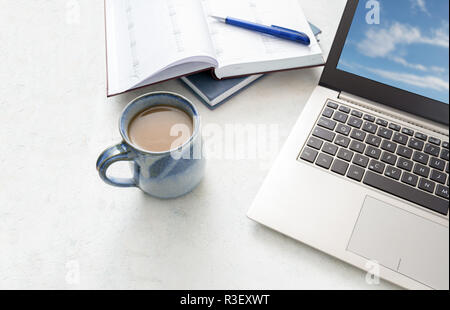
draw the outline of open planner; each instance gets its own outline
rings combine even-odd
[[[107,60],[108,90],[109,96],[163,81],[210,69],[215,77],[219,79],[283,70],[323,65],[324,61],[321,50],[297,0],[277,0],[276,4],[270,0],[105,0]],[[311,45],[308,46],[224,24],[212,19],[209,15],[230,16],[267,25],[276,25],[293,29],[306,33],[311,38]]]

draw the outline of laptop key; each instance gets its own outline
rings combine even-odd
[[[422,151],[424,147],[424,142],[415,138],[411,138],[408,145],[411,148],[420,151]]]
[[[385,163],[389,164],[393,166],[396,164],[397,160],[397,156],[394,155],[386,152],[385,152],[384,151],[381,157],[381,161]]]
[[[338,104],[337,104],[333,102],[329,101],[327,104],[327,107],[334,109],[337,109],[338,108]]]
[[[440,148],[436,146],[429,143],[428,142],[425,146],[424,151],[425,153],[433,156],[438,157],[440,153]]]
[[[431,170],[429,167],[424,166],[420,164],[416,164],[414,167],[414,173],[425,178],[428,178]]]
[[[445,184],[446,179],[447,177],[445,173],[440,172],[436,170],[432,170],[430,178],[431,180],[441,184]]]
[[[377,135],[388,140],[390,140],[391,139],[393,135],[393,131],[389,129],[385,128],[380,128],[378,131]]]
[[[328,129],[332,131],[335,129],[337,123],[329,119],[323,117],[321,118],[320,118],[318,122],[318,126]]]
[[[336,134],[332,132],[327,130],[320,127],[316,127],[313,132],[313,136],[320,138],[329,142],[332,142],[334,139],[336,135]]]
[[[414,135],[414,131],[410,129],[406,128],[403,128],[401,132],[404,134],[409,135],[407,136],[412,136]]]
[[[365,155],[378,160],[380,158],[381,154],[381,150],[377,148],[375,148],[371,146],[367,146],[365,153]]]
[[[443,142],[442,145],[442,147],[448,150],[449,148],[449,142]]]
[[[351,128],[349,126],[342,124],[338,124],[336,130],[336,132],[341,134],[347,136],[350,134]]]
[[[416,187],[419,179],[418,177],[412,174],[405,172],[402,176],[402,182],[406,184],[410,185],[414,187]]]
[[[365,168],[367,167],[369,162],[369,158],[365,156],[357,154],[356,154],[353,160],[353,164],[357,165],[361,167]]]
[[[389,123],[389,128],[395,131],[399,132],[401,130],[401,126],[397,125],[398,124],[391,123],[390,125]]]
[[[386,151],[388,151],[392,153],[396,153],[395,152],[397,148],[397,144],[393,142],[387,140],[383,140],[382,145],[381,143],[381,148]]]
[[[359,182],[363,179],[365,171],[363,168],[353,165],[351,165],[348,171],[347,176],[349,178]]]
[[[350,139],[341,135],[338,135],[335,140],[335,144],[342,147],[347,148],[349,145],[351,141]]]
[[[378,119],[376,122],[376,124],[383,127],[387,127],[388,126],[388,122],[382,119]]]
[[[375,171],[376,172],[380,174],[383,174],[384,170],[386,165],[380,162],[375,160],[371,160],[369,164],[369,170]]]
[[[305,148],[301,155],[301,159],[311,163],[314,163],[318,154],[318,152],[317,151],[307,147],[308,148]]]
[[[316,161],[316,165],[325,169],[329,169],[331,166],[333,161],[333,157],[330,156],[325,154],[321,153],[318,157]]]
[[[327,118],[331,118],[333,116],[334,112],[334,110],[330,108],[325,108],[322,114],[322,116],[326,117]]]
[[[435,183],[424,178],[421,178],[419,182],[419,183],[418,187],[421,189],[430,193],[433,194],[435,189],[436,185]]]
[[[387,166],[386,170],[385,171],[385,175],[393,179],[398,180],[400,179],[402,172],[401,170],[391,166]]]
[[[369,186],[388,193],[436,212],[445,216],[448,214],[449,206],[448,201],[442,199],[410,186],[399,182],[371,171],[368,171],[365,175],[363,183]]]
[[[339,158],[348,162],[352,162],[351,161],[354,155],[354,153],[348,150],[341,148],[338,153],[337,156]]]
[[[369,135],[366,140],[366,143],[373,146],[378,147],[380,146],[381,142],[381,138],[379,137],[377,137],[373,135]]]
[[[399,155],[408,159],[410,159],[411,158],[413,154],[413,150],[409,148],[403,146],[399,146],[397,150],[397,155]]]
[[[413,162],[405,159],[400,157],[397,163],[397,167],[407,171],[409,172],[412,171],[413,167]]]
[[[350,145],[350,150],[354,151],[355,152],[362,154],[364,151],[366,147],[367,146],[363,143],[356,141],[352,141],[352,143]]]
[[[445,163],[444,161],[437,158],[431,158],[429,165],[433,168],[438,169],[436,170],[444,171],[445,167]]]
[[[345,106],[341,106],[339,109],[339,111],[340,111],[344,113],[349,114],[351,110],[351,109]]]
[[[408,136],[405,135],[397,132],[398,133],[395,133],[393,137],[393,141],[402,145],[406,145],[408,140]]]
[[[317,150],[320,150],[322,148],[323,142],[323,141],[319,139],[314,137],[310,137],[310,139],[308,141],[307,146],[308,146]]]
[[[445,199],[449,200],[449,188],[441,185],[438,185],[436,192],[436,195]]]
[[[354,116],[350,117],[349,122],[348,120],[348,125],[349,125],[355,128],[360,129],[363,123],[363,122],[360,118],[352,117]]]
[[[375,134],[378,128],[378,126],[374,124],[369,122],[365,122],[362,127],[363,131],[365,131],[372,134]]]
[[[433,144],[439,146],[441,145],[441,140],[437,138],[431,137],[430,137],[428,141]]]
[[[354,129],[351,134],[351,138],[355,139],[356,140],[361,141],[361,142],[365,140],[366,134],[366,133],[360,130],[356,129]]]
[[[344,113],[338,111],[334,113],[333,120],[343,123],[346,123],[348,118],[348,115]]]
[[[362,118],[363,117],[363,113],[355,110],[354,109],[351,113],[351,115],[358,118]]]
[[[373,121],[374,123],[376,118],[374,116],[366,114],[365,116],[364,114],[364,120],[368,121],[373,123]]]
[[[424,165],[427,165],[429,160],[429,155],[423,154],[425,153],[417,152],[418,151],[414,152],[413,159],[416,162],[418,162]]]
[[[349,164],[341,160],[337,159],[336,159],[333,164],[331,171],[339,174],[343,176],[345,176],[346,173],[349,166]]]
[[[440,158],[446,161],[449,161],[449,150],[447,149],[442,149],[441,153]]]
[[[415,138],[419,139],[423,141],[426,141],[428,137],[428,136],[422,133],[418,132],[416,132],[415,137]]]
[[[330,143],[325,143],[325,144],[322,149],[323,152],[333,156],[335,156],[338,150],[338,147]]]

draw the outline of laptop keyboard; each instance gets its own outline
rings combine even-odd
[[[438,139],[363,112],[332,102],[328,102],[321,115],[300,155],[300,159],[332,172],[406,200],[443,215],[447,216],[449,209],[449,142]]]

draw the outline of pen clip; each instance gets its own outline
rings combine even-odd
[[[290,32],[297,34],[300,34],[301,36],[302,33],[298,31],[291,29],[286,28],[274,25],[273,25],[270,27],[277,29]]]

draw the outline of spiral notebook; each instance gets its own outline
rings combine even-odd
[[[324,65],[324,61],[321,50],[297,0],[277,0],[276,5],[270,0],[110,0],[105,0],[108,95],[110,96],[148,85],[206,70],[210,70],[214,77],[220,79],[284,70]],[[212,14],[230,16],[265,24],[279,25],[305,32],[311,39],[311,46],[306,46],[293,42],[226,25],[210,18]]]

